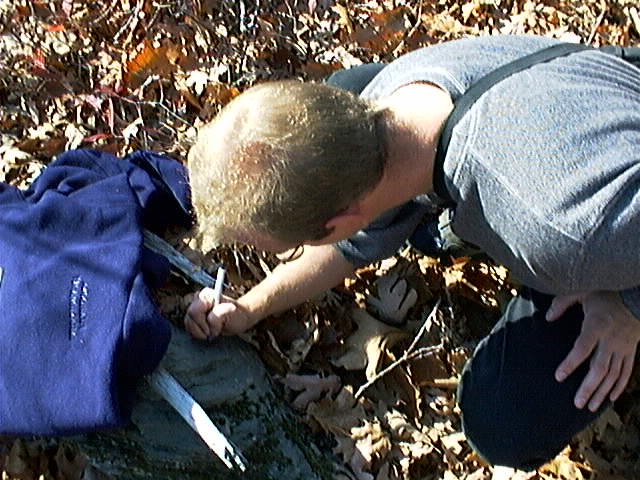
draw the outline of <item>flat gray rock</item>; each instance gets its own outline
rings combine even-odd
[[[253,348],[238,338],[225,337],[208,344],[194,341],[182,330],[174,329],[172,340],[167,354],[163,360],[163,367],[172,374],[206,411],[220,431],[240,450],[246,459],[247,471],[236,473],[228,469],[168,403],[163,399],[145,381],[139,390],[139,400],[133,411],[131,427],[111,432],[88,435],[80,440],[81,446],[100,470],[116,478],[184,478],[309,480],[332,478],[333,466],[331,454],[323,455],[310,439],[306,428],[277,395],[264,365]]]

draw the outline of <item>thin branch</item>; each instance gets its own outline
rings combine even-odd
[[[217,284],[213,277],[200,267],[192,263],[191,261],[162,238],[149,231],[144,230],[144,243],[149,249],[166,257],[172,265],[188,279],[202,286],[209,287],[213,287]],[[221,268],[222,264],[218,264],[213,267]]]
[[[420,348],[419,350],[413,351],[416,345],[432,323],[440,305],[441,299],[438,300],[425,320],[408,348],[401,357],[379,372],[360,387],[355,394],[355,398],[358,399],[364,392],[367,389],[381,378],[401,364],[408,361],[434,351],[436,351],[442,348],[442,343],[434,346]]]
[[[629,7],[628,11],[628,15],[638,35],[640,35],[640,16],[639,12],[637,8],[632,6],[633,7]]]
[[[601,12],[597,19],[587,40],[587,45],[591,45],[598,29],[602,22],[607,10],[607,6],[606,1],[603,0],[601,3]]]
[[[392,53],[393,57],[397,56],[402,49],[406,43],[407,39],[411,38],[411,37],[415,32],[420,25],[422,21],[421,19],[422,15],[423,2],[420,0],[418,7],[417,18],[416,22],[414,24],[404,37],[394,49]]]
[[[144,0],[138,0],[138,1],[134,10],[125,23],[116,34],[113,41],[117,42],[120,36],[123,34],[125,29],[129,29],[127,36],[122,44],[124,49],[128,46],[132,39],[135,31],[137,27],[140,20],[140,14],[144,5]]]
[[[94,20],[93,21],[94,24],[97,24],[101,22],[110,15],[114,7],[119,3],[118,0],[113,0],[109,6]]]
[[[171,110],[165,105],[162,103],[157,101],[135,100],[115,94],[111,95],[115,97],[122,101],[136,106],[145,105],[157,108],[158,107],[165,111],[168,115],[190,127],[194,125],[191,122],[187,121]]]

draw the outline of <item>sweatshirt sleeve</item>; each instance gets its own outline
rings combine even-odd
[[[138,151],[123,159],[131,164],[129,172],[129,182],[133,190],[137,193],[140,203],[145,210],[145,222],[149,228],[163,228],[170,224],[179,224],[187,228],[193,225],[193,214],[191,205],[190,188],[187,171],[184,165],[172,158],[165,155],[147,151]]]

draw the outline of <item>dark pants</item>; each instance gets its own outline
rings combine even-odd
[[[554,379],[555,370],[571,349],[580,331],[583,316],[580,305],[571,309],[560,319],[552,323],[546,322],[544,316],[553,297],[525,288],[522,294],[512,300],[491,333],[479,343],[473,356],[464,369],[458,391],[458,402],[461,408],[463,428],[470,443],[479,454],[491,463],[523,469],[533,469],[551,459],[564,448],[574,435],[582,430],[602,412],[593,413],[575,408],[573,399],[588,370],[588,361],[561,384]],[[371,64],[335,72],[326,82],[358,94],[384,65]]]
[[[581,307],[576,305],[561,318],[551,323],[543,319],[553,297],[525,288],[522,293],[510,302],[502,317],[488,336],[481,341],[464,369],[458,391],[458,402],[462,411],[463,428],[470,443],[478,453],[491,463],[525,469],[536,468],[552,458],[567,445],[573,436],[582,430],[602,412],[592,413],[588,409],[578,410],[573,403],[574,397],[589,368],[588,361],[562,383],[558,383],[554,377],[555,370],[571,349],[580,331],[583,317]]]

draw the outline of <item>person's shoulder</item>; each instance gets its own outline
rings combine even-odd
[[[560,42],[560,40],[548,37],[533,35],[499,34],[497,35],[490,35],[467,37],[448,41],[426,46],[408,53],[404,55],[409,56],[430,53],[443,53],[449,51],[465,51],[482,49],[495,50],[516,48],[525,50],[541,48]]]
[[[405,85],[417,82],[433,83],[446,91],[455,98],[463,93],[475,81],[490,71],[508,62],[546,47],[558,41],[552,38],[532,35],[504,35],[466,37],[431,45],[414,50],[399,57],[384,68],[372,79],[360,96],[372,100],[378,100]]]

